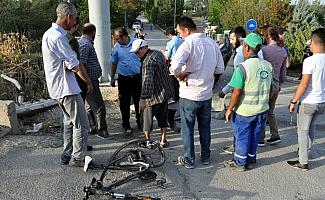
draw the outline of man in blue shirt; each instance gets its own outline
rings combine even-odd
[[[167,29],[166,33],[167,37],[171,40],[168,42],[167,41],[166,49],[165,54],[164,52],[166,58],[170,61],[175,54],[178,48],[183,42],[184,40],[181,39],[177,34],[175,30],[176,29],[171,28],[169,29]]]
[[[175,133],[179,133],[180,132],[180,128],[176,126],[175,120],[174,122],[175,115],[179,107],[178,100],[179,102],[179,84],[176,78],[172,75],[171,74],[170,79],[170,80],[172,84],[174,93],[173,102],[170,102],[168,106],[168,122],[170,127]],[[169,63],[170,63],[178,48],[183,42],[184,40],[178,36],[174,28],[170,28],[166,30],[166,34],[168,38],[170,41],[167,42],[166,49],[164,52],[165,57],[168,62]]]
[[[142,128],[140,120],[139,103],[141,91],[141,81],[140,68],[141,64],[139,58],[133,53],[129,52],[132,46],[133,41],[137,38],[130,38],[126,29],[124,28],[119,28],[114,31],[114,37],[117,42],[114,47],[112,54],[112,63],[111,82],[111,86],[115,88],[115,81],[114,77],[117,72],[118,76],[118,89],[119,93],[120,109],[122,117],[122,125],[124,129],[126,135],[132,134],[132,131],[129,120],[130,118],[130,107],[131,97],[132,97],[135,109],[136,116],[136,120],[139,130],[142,130]]]

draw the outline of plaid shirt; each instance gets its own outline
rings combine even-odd
[[[88,75],[91,80],[98,80],[98,79],[102,74],[102,70],[99,62],[97,56],[95,49],[93,45],[93,40],[88,37],[84,35],[79,39],[78,43],[79,41],[80,60],[84,65]]]
[[[142,84],[141,99],[145,99],[149,107],[150,106],[168,101],[173,95],[172,85],[170,81],[168,67],[164,61],[164,55],[160,51],[154,50],[149,50],[144,59],[142,65]]]

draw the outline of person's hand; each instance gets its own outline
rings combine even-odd
[[[112,77],[110,82],[111,86],[111,87],[115,87],[115,81],[114,77]]]
[[[139,112],[143,111],[146,107],[146,101],[144,99],[140,99],[139,104]]]
[[[191,73],[189,72],[184,72],[180,73],[177,77],[177,80],[180,81],[187,82],[189,74]]]
[[[225,116],[226,122],[230,122],[230,121],[232,117],[233,111],[231,110],[227,110],[225,114]]]
[[[288,107],[290,113],[293,113],[295,109],[295,104],[290,103]]]
[[[225,93],[221,91],[218,93],[218,95],[220,98],[224,98],[225,97]]]
[[[93,87],[92,83],[90,82],[91,83],[87,83],[87,93],[88,95],[92,93],[94,88]]]

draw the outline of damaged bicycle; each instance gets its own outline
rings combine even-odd
[[[113,190],[133,180],[138,179],[145,181],[156,181],[158,187],[163,187],[166,182],[165,178],[157,178],[157,173],[151,169],[161,167],[165,161],[165,154],[159,143],[154,141],[142,139],[135,139],[121,145],[113,154],[107,164],[97,164],[90,156],[86,156],[85,161],[84,171],[93,170],[103,170],[99,179],[93,178],[89,186],[83,188],[84,195],[83,199],[86,200],[90,198],[90,196],[101,195],[106,195],[114,199],[141,200],[160,200],[160,198],[154,197],[118,193]],[[104,180],[111,170],[123,170],[131,173],[127,176],[113,181],[105,187],[104,185]]]

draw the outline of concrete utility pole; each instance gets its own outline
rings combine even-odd
[[[174,0],[174,27],[173,27],[175,30],[176,26],[176,12],[177,0]]]
[[[90,22],[96,26],[96,36],[94,44],[96,51],[102,70],[102,76],[99,81],[103,82],[110,81],[111,65],[111,32],[110,11],[110,7],[109,0],[88,0],[89,10],[89,18]]]

